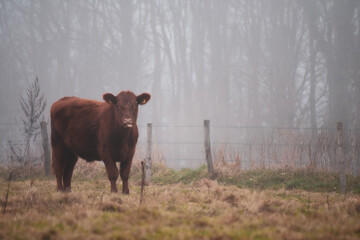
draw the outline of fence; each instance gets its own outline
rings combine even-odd
[[[175,169],[192,168],[208,163],[209,157],[215,162],[231,163],[236,162],[241,169],[290,167],[295,168],[311,168],[337,172],[340,168],[339,161],[335,160],[338,146],[336,128],[325,128],[315,129],[305,128],[257,127],[210,125],[210,121],[206,127],[206,121],[203,125],[176,126],[172,125],[163,126],[154,124],[139,126],[140,135],[137,152],[137,157],[151,159],[155,161],[163,161],[168,166]],[[343,129],[342,150],[344,154],[344,171],[355,176],[359,175],[360,161],[360,129]],[[18,125],[12,124],[2,126],[8,126],[13,132],[20,128]],[[15,146],[21,147],[24,143],[20,141],[12,141]],[[1,152],[7,151],[6,142],[1,145]],[[46,140],[42,142],[43,148],[38,148],[41,153],[46,146]],[[205,149],[212,154],[206,155]],[[151,131],[147,130],[148,126],[151,126]],[[148,139],[149,132],[153,135]],[[204,130],[208,129],[208,133]]]
[[[29,139],[29,141],[25,140],[21,130],[24,127],[16,123],[0,123],[0,132],[1,136],[0,140],[0,164],[6,164],[15,165],[17,164],[24,165],[24,167],[33,167],[37,168],[39,164],[44,166],[45,176],[50,176],[50,147],[48,135],[48,127],[46,122],[41,122],[40,125],[41,145],[39,139]],[[7,139],[4,139],[4,134]]]
[[[340,168],[339,161],[336,156],[338,146],[337,141],[337,128],[322,128],[318,129],[304,128],[286,128],[227,126],[208,126],[211,133],[209,140],[212,143],[207,146],[206,133],[206,124],[203,126],[164,126],[152,125],[152,153],[151,158],[155,161],[163,161],[168,166],[175,169],[190,168],[194,168],[206,163],[208,158],[206,153],[206,149],[211,149],[211,155],[214,161],[226,163],[237,162],[241,169],[245,170],[255,168],[277,168],[281,167],[298,168],[308,168],[338,172]],[[343,137],[341,148],[344,153],[343,158],[344,171],[355,176],[359,175],[360,159],[360,129],[342,129],[341,134]],[[145,148],[146,143],[142,138],[146,137],[146,126],[140,126],[140,134],[143,135],[139,142],[140,148]]]

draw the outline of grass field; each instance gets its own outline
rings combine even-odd
[[[360,239],[360,211],[359,178],[348,178],[348,194],[345,196],[338,193],[337,177],[330,174],[287,170],[258,170],[243,172],[237,174],[221,172],[211,178],[207,176],[205,166],[195,170],[173,171],[162,166],[155,166],[153,179],[153,183],[145,188],[144,204],[140,207],[140,178],[139,163],[133,166],[130,182],[130,195],[110,194],[110,187],[102,165],[84,164],[79,162],[73,179],[72,193],[59,193],[55,191],[55,180],[36,178],[13,180],[10,185],[9,196],[5,214],[0,214],[0,239]],[[3,176],[0,180],[0,194],[1,212],[4,208],[8,183]]]

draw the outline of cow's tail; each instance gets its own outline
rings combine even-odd
[[[52,156],[52,162],[51,160],[52,170],[52,171],[54,175],[57,168],[57,164],[59,163],[55,162],[59,160],[58,159],[56,156],[57,153],[58,155],[57,147],[61,144],[61,140],[60,135],[55,126],[53,119],[51,119],[51,138]]]

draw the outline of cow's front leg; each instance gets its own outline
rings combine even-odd
[[[132,158],[129,159],[125,161],[121,162],[120,167],[120,175],[123,183],[122,192],[124,194],[129,194],[129,190],[128,183],[129,176],[132,162]]]
[[[116,184],[116,183],[119,173],[118,169],[116,165],[115,161],[109,160],[104,160],[104,162],[106,169],[108,177],[110,181],[111,187],[111,192],[118,192],[118,190]]]

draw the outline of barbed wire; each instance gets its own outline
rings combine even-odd
[[[253,146],[298,146],[307,145],[311,144],[311,143],[307,141],[307,142],[304,141],[297,144],[289,143],[269,142],[262,142],[258,143],[248,142],[229,142],[223,141],[225,142],[211,142],[212,145],[225,145],[223,146],[230,145],[234,145]],[[155,145],[202,145],[205,143],[203,142],[160,142],[152,141],[152,144]],[[144,141],[139,141],[138,143],[143,145],[147,143]],[[334,139],[334,143],[335,145],[335,141]]]
[[[286,138],[281,137],[276,141],[266,141],[267,139],[260,140],[253,139],[253,142],[221,141],[215,141],[210,143],[215,149],[219,146],[239,146],[239,151],[243,151],[244,147],[254,147],[255,150],[258,147],[272,148],[281,147],[299,147],[317,144],[303,139],[295,139],[291,142],[286,142]],[[330,131],[336,130],[336,128],[304,128],[282,127],[250,126],[234,126],[218,125],[214,125],[209,128],[214,129],[242,129],[244,130],[249,129],[272,130],[292,130],[301,131],[305,130]],[[185,140],[165,141],[161,140],[156,142],[156,138],[152,140],[153,146],[160,145],[171,145],[188,147],[188,149],[192,149],[187,146],[195,145],[199,147],[203,145],[204,141],[195,139],[197,140],[183,141]],[[185,158],[174,156],[176,157],[163,157],[167,161],[171,161],[175,162],[179,161],[190,162],[203,162],[205,158],[200,158],[197,156],[190,157],[187,151]],[[192,129],[197,128],[201,129],[205,126],[197,125],[153,125],[152,127],[157,129],[162,128],[171,128],[180,129],[187,128]],[[4,130],[13,131],[10,129],[17,129],[13,126],[19,126],[18,130],[23,126],[16,123],[0,123],[0,126],[9,126]],[[17,147],[25,146],[26,142],[23,140],[10,140],[6,142],[6,146],[10,142]],[[139,141],[139,144],[146,145],[147,141]],[[356,129],[347,129],[349,131],[360,131],[360,129],[354,128]],[[147,128],[147,125],[140,125],[139,128]],[[8,149],[4,146],[0,145],[1,149],[4,150]],[[252,162],[250,161],[246,161],[242,160],[242,162]],[[185,154],[178,153],[180,156]],[[48,125],[48,131],[49,129],[49,123]],[[0,132],[2,129],[0,128]],[[346,129],[342,130],[346,131]],[[335,145],[335,139],[334,142]]]
[[[234,125],[210,125],[210,128],[214,128],[235,129],[257,129],[284,130],[293,130],[304,131],[302,130],[310,131],[315,130],[319,131],[332,130],[337,130],[337,128],[333,127],[322,127],[318,128],[304,127],[294,127],[272,126],[254,126]],[[152,125],[153,128],[202,128],[205,126],[201,125]],[[5,123],[7,122],[1,123],[0,121],[0,127],[3,126],[18,126],[18,128],[20,128],[24,126],[20,123]],[[360,131],[360,128],[343,128],[343,131]],[[143,124],[137,126],[140,128],[145,128],[148,126],[146,125],[141,125]]]
[[[303,127],[285,127],[273,126],[275,127],[269,126],[245,126],[217,125],[210,125],[210,128],[217,129],[215,128],[234,129],[251,129],[272,130],[287,130],[308,131],[313,131],[311,130],[322,131],[331,130],[333,131],[338,129],[334,127],[323,127],[319,128]],[[204,126],[202,125],[152,125],[153,128],[204,128]],[[341,130],[346,131],[360,131],[360,128],[344,128]],[[138,125],[139,128],[147,128],[147,125]]]
[[[178,161],[205,161],[205,158],[170,158],[164,157],[165,160]]]

